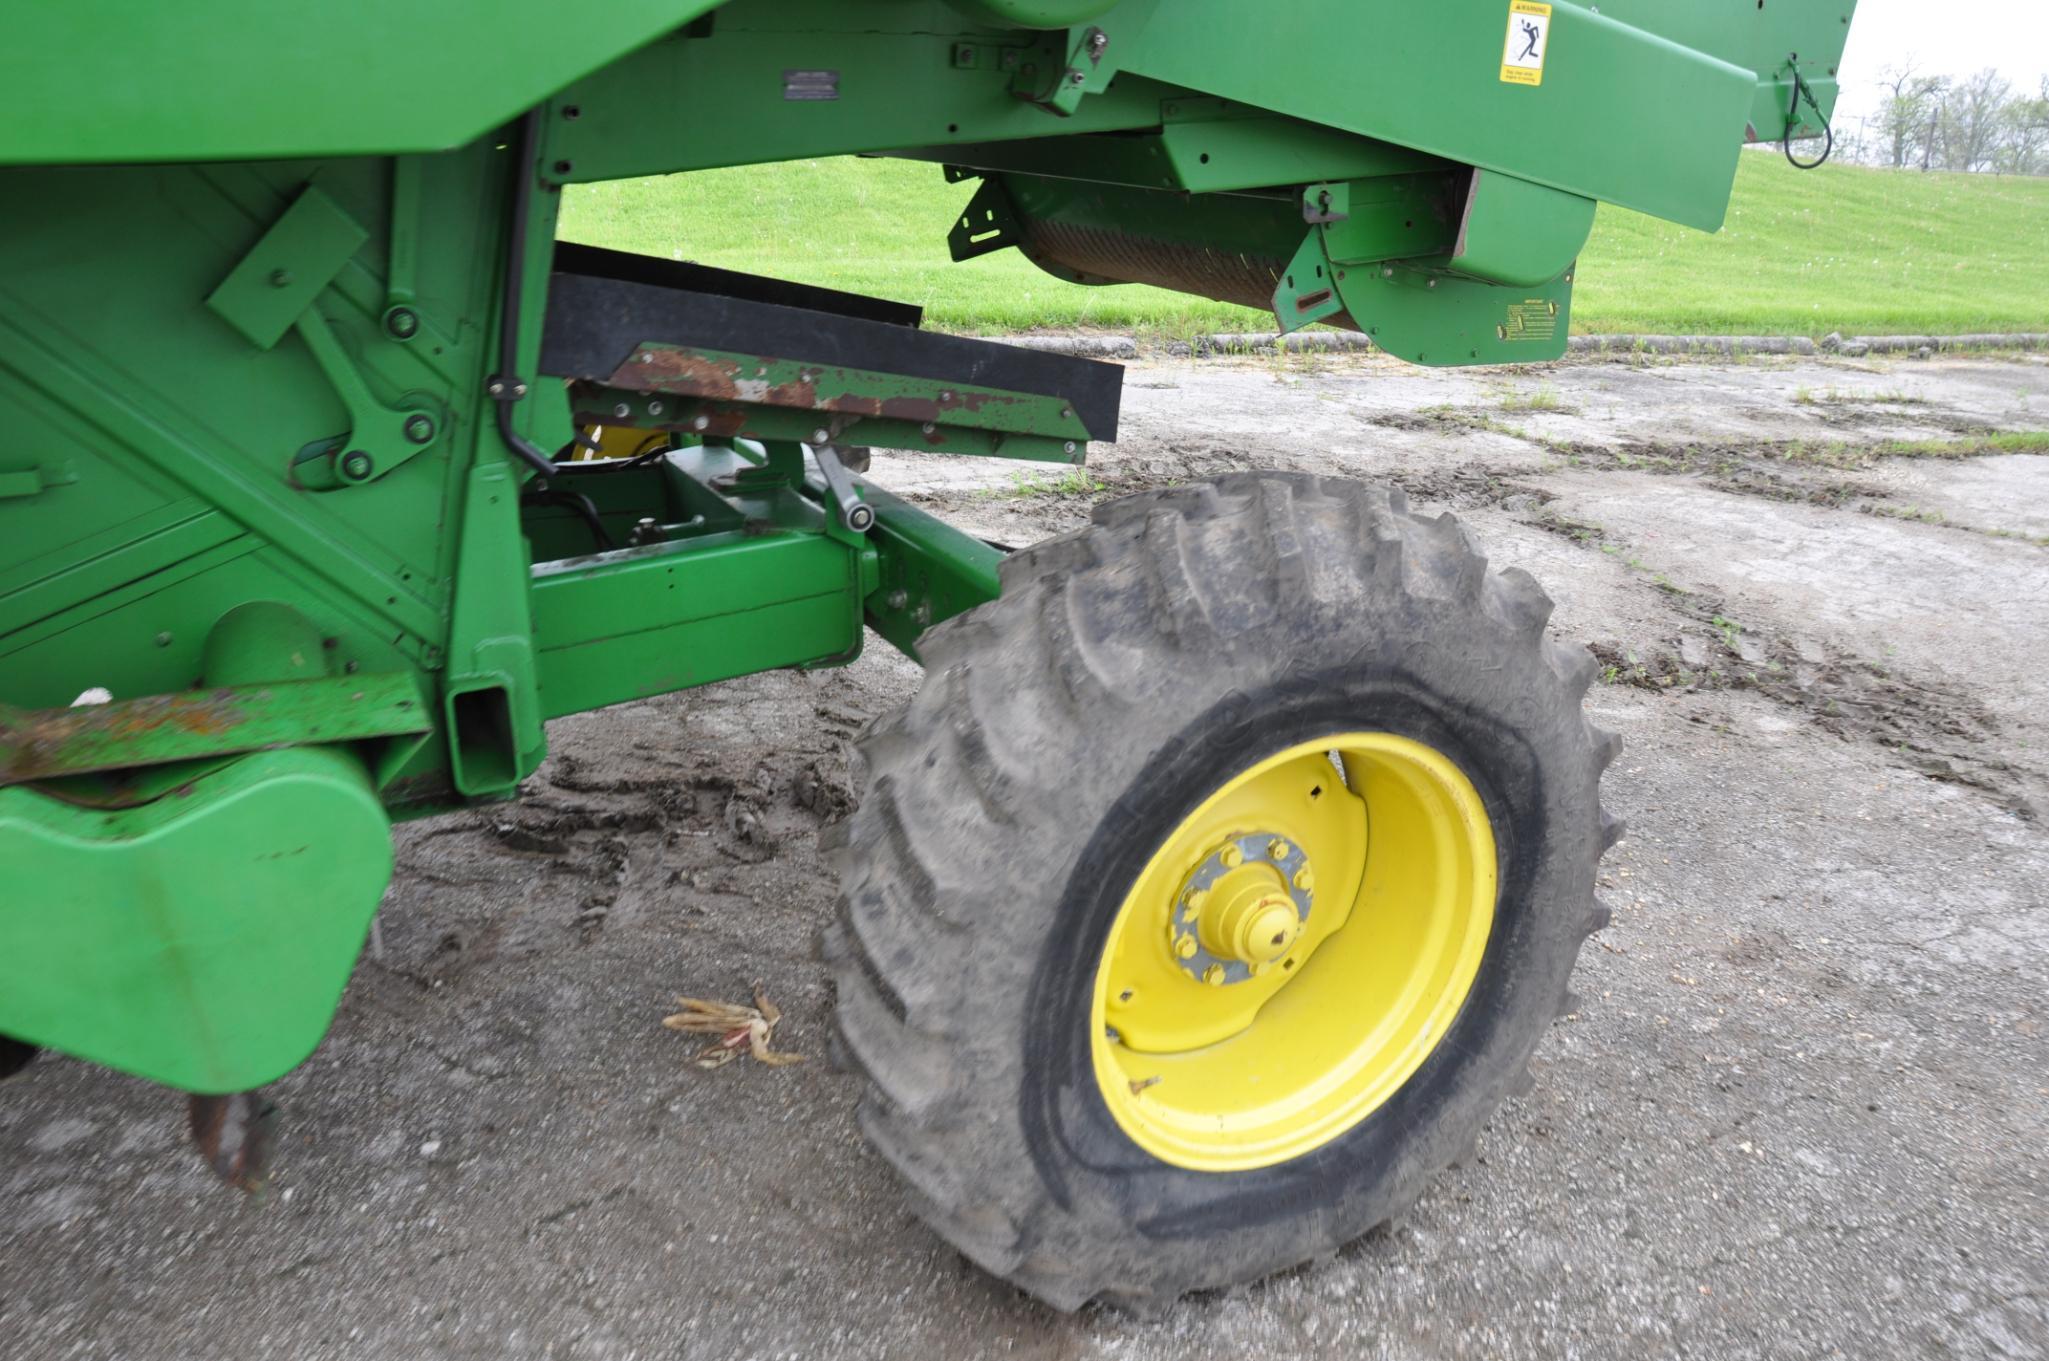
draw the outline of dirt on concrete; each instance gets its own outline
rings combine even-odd
[[[286,1115],[275,1192],[259,1207],[216,1185],[183,1143],[182,1102],[143,1083],[47,1056],[0,1090],[0,1353],[13,1358],[390,1357],[2049,1357],[2049,565],[2049,455],[2002,452],[1988,434],[2044,428],[2049,372],[2043,358],[1580,362],[1536,370],[1427,372],[1360,355],[1135,364],[1120,445],[1098,449],[1086,474],[985,460],[877,453],[874,479],[993,541],[1019,545],[1081,524],[1093,500],[1240,468],[1282,467],[1395,482],[1425,510],[1456,509],[1501,565],[1530,569],[1558,600],[1554,633],[1593,646],[1605,669],[1589,706],[1629,743],[1605,790],[1632,830],[1601,871],[1615,919],[1582,960],[1579,1007],[1539,1049],[1534,1082],[1408,1216],[1320,1266],[1183,1305],[1158,1324],[1101,1311],[1057,1316],[977,1271],[915,1221],[853,1125],[854,1084],[823,1063],[832,997],[814,942],[834,898],[816,841],[851,806],[850,741],[916,686],[917,669],[882,646],[841,671],[770,674],[557,722],[527,800],[405,826],[379,932],[319,1053],[273,1090]],[[756,979],[787,1015],[775,1039],[808,1063],[693,1068],[698,1041],[660,1027],[677,994],[745,1002]]]

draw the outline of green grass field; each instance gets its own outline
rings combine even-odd
[[[1744,154],[1726,227],[1711,236],[1604,205],[1581,263],[1572,326],[1579,333],[1887,334],[2049,329],[2049,179],[1891,172],[1833,165],[1803,175],[1774,153]],[[783,277],[920,303],[934,326],[971,332],[1103,328],[1166,336],[1273,328],[1266,314],[1139,286],[1084,288],[1056,281],[1010,251],[955,266],[948,258],[944,236],[974,185],[947,185],[934,164],[841,158],[579,187],[565,197],[561,232],[569,239]]]

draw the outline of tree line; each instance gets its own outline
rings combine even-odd
[[[1836,156],[1866,164],[1902,169],[2034,175],[2049,174],[2049,78],[2044,78],[2033,93],[2018,89],[1990,67],[1965,78],[1923,74],[1910,62],[1887,68],[1879,78],[1880,102],[1875,113],[1857,119],[1855,127],[1835,126]]]

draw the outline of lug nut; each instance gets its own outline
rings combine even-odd
[[[1191,958],[1197,953],[1198,944],[1194,936],[1185,934],[1177,938],[1175,945],[1176,954],[1181,958],[1186,959]]]
[[[1290,853],[1290,848],[1287,842],[1279,838],[1275,838],[1269,843],[1268,852],[1271,859],[1278,861],[1286,859]]]
[[[1206,968],[1202,976],[1204,982],[1212,986],[1221,986],[1225,981],[1225,971],[1222,965],[1212,964]]]

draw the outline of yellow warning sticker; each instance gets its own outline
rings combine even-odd
[[[1540,299],[1530,299],[1520,303],[1512,303],[1507,306],[1505,323],[1496,329],[1499,338],[1507,342],[1530,341],[1553,341],[1557,334],[1557,302]]]
[[[1540,0],[1511,0],[1500,78],[1505,82],[1529,86],[1541,86],[1553,6]]]

